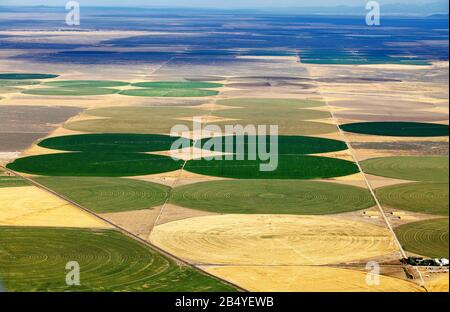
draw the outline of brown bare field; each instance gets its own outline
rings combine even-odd
[[[101,217],[118,226],[144,239],[146,239],[150,233],[154,223],[162,207],[155,207],[154,209],[149,209],[130,211],[112,213],[108,213],[100,214]]]

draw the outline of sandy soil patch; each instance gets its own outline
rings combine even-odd
[[[415,182],[406,180],[398,179],[383,177],[369,174],[365,174],[370,183],[374,190],[375,189],[383,187],[400,184],[404,184],[410,182]]]
[[[202,123],[227,122],[228,121],[236,121],[240,119],[225,118],[216,116],[204,115],[202,116],[186,117],[176,118],[176,120],[188,121],[193,122],[195,117],[198,121],[199,118]]]
[[[203,211],[187,208],[182,207],[172,204],[166,204],[158,222],[158,226],[159,225],[167,223],[174,221],[182,220],[191,218],[204,216],[217,215],[216,213],[209,212]]]
[[[110,228],[111,226],[86,212],[62,200],[55,196],[33,186],[28,187],[10,188],[0,189],[0,225],[27,226],[71,227],[84,228]]]
[[[420,287],[410,282],[395,278],[381,275],[379,277],[380,281],[379,285],[368,285],[366,281],[367,273],[360,271],[346,269],[327,267],[301,266],[291,266],[287,267],[277,266],[227,266],[223,267],[210,267],[204,268],[207,272],[231,282],[247,290],[255,292],[416,292],[423,291]]]
[[[387,229],[366,223],[350,221],[330,217],[308,216],[255,215],[223,215],[192,218],[185,220],[172,222],[155,227],[150,237],[150,241],[156,245],[190,262],[198,264],[264,265],[315,265],[353,262],[369,258],[388,255],[398,250],[390,233]]]
[[[449,292],[449,273],[438,273],[434,275],[430,278],[431,279],[426,280],[425,286],[429,292]]]
[[[101,214],[102,217],[111,222],[142,238],[146,239],[150,233],[154,223],[160,211],[161,207],[154,207],[156,208],[141,210],[131,211],[112,213],[107,213]]]

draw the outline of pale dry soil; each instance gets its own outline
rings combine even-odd
[[[155,227],[149,238],[152,243],[165,250],[194,264],[260,265],[319,265],[355,262],[374,257],[386,257],[398,251],[397,247],[389,231],[385,228],[368,223],[331,217],[313,216],[259,215],[219,215],[198,217],[166,223]]]
[[[26,186],[24,187],[14,187],[0,188],[0,225],[9,226],[36,226],[59,227],[90,228],[110,228],[111,226],[92,215],[43,190],[33,186]]]

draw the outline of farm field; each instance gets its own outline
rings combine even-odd
[[[14,12],[8,13],[19,19],[15,28],[0,25],[0,229],[0,289],[16,292],[81,291],[122,292],[219,292],[223,291],[282,292],[419,292],[448,290],[448,272],[432,273],[402,263],[405,257],[448,258],[448,140],[448,25],[437,15],[424,20],[406,18],[399,23],[390,18],[374,33],[354,17],[304,16],[261,15],[254,19],[240,13],[178,12],[171,17],[146,10],[122,13],[111,7],[111,16],[87,7],[84,25],[78,31],[64,30],[51,18],[45,27],[29,15],[29,30],[18,31],[25,20]],[[80,264],[81,286],[65,284],[66,265],[71,260]],[[380,266],[380,285],[367,284],[368,265]],[[368,49],[373,39],[380,48]],[[270,126],[277,126],[277,132],[272,135]]]
[[[63,280],[59,278],[58,267],[64,267],[68,261],[77,261],[81,267],[87,268],[83,283],[77,290],[102,292],[121,291],[199,291],[203,292],[212,291],[230,291],[234,289],[184,266],[179,265],[114,230],[59,229],[51,228],[28,228],[0,227],[0,252],[7,255],[1,259],[0,275],[6,280],[6,286],[11,291],[54,291],[61,292],[70,289]],[[23,255],[31,253],[32,257],[23,256],[19,258],[12,256],[14,259],[9,258],[10,251]],[[29,280],[34,282],[30,289]]]
[[[399,227],[396,231],[399,238],[406,250],[422,255],[430,257],[435,257],[448,258],[449,254],[448,237],[448,219],[437,219],[433,220],[429,220],[412,223]]]

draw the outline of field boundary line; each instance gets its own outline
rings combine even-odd
[[[6,172],[10,173],[28,182],[33,186],[45,191],[74,206],[80,209],[101,220],[116,229],[123,234],[141,243],[152,250],[161,254],[172,260],[177,264],[186,266],[198,271],[205,275],[220,281],[225,284],[234,287],[239,291],[244,292],[248,292],[245,289],[231,282],[218,277],[200,268],[177,256],[166,251],[146,240],[136,235],[124,228],[110,221],[91,210],[64,196],[41,184],[35,181],[31,178],[27,177],[4,166],[0,164],[0,168]],[[59,228],[56,225],[55,228]]]
[[[334,111],[328,100],[322,94],[318,86],[319,91],[318,92],[328,108],[332,118],[339,132],[347,146],[350,154],[361,173],[366,185],[369,190],[384,221],[396,243],[403,258],[408,259],[407,255],[387,217],[383,207],[376,194],[372,185],[366,175],[366,174],[361,165],[359,159],[358,159],[350,141],[343,130],[341,128],[337,117],[335,116]],[[426,291],[425,282],[423,276],[418,268],[414,267],[419,276],[420,282],[420,287],[423,287]]]
[[[153,224],[148,235],[149,240],[151,236],[155,227],[157,226],[159,221],[162,216],[165,209],[170,200],[174,190],[179,182],[181,178],[184,171],[184,169],[187,163],[187,162],[192,159],[185,159],[182,166],[179,170],[181,170],[180,171],[178,175],[170,186],[171,188],[168,194],[166,199],[161,208],[158,215]],[[213,110],[212,106],[207,112],[206,117],[207,120],[212,114]],[[192,147],[190,148],[195,148],[196,144],[199,140],[194,140],[192,143]],[[218,98],[217,97],[215,97],[212,101],[216,106]]]

